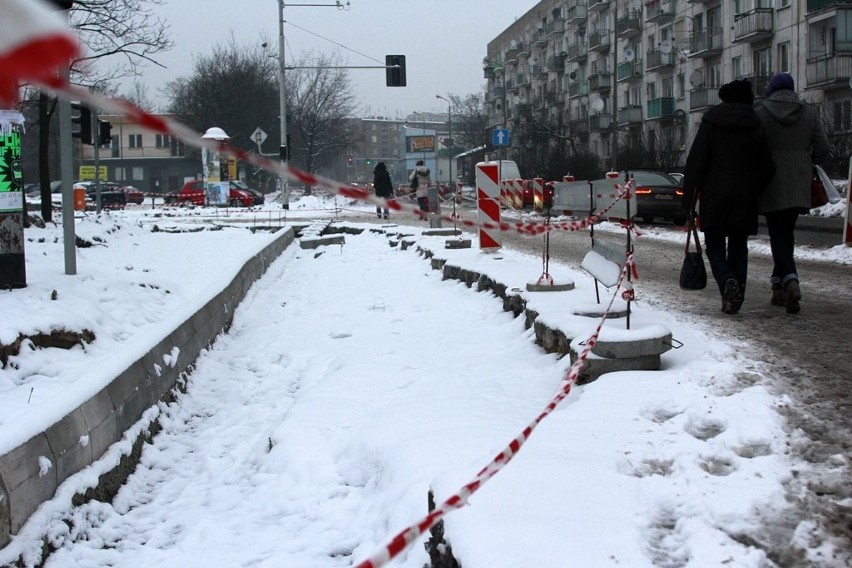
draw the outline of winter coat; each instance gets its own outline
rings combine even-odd
[[[393,196],[393,185],[389,174],[386,169],[382,170],[374,170],[374,177],[373,184],[376,196],[383,198],[389,198]]]
[[[828,155],[829,143],[817,110],[799,99],[795,92],[785,89],[774,92],[754,109],[765,128],[772,154],[777,166],[777,171],[766,191],[760,196],[759,213],[766,213],[793,208],[810,210],[810,189],[814,163],[820,164]]]
[[[721,103],[705,112],[689,153],[683,179],[684,184],[683,209],[690,210],[695,192],[699,195],[698,213],[702,230],[710,230],[724,235],[741,234],[755,235],[758,229],[758,217],[757,206],[760,195],[772,178],[775,168],[763,127],[752,106],[744,103]]]
[[[424,166],[416,166],[410,175],[408,180],[413,181],[416,175],[418,179],[418,185],[416,191],[416,197],[420,198],[423,197],[428,197],[428,188],[431,186],[432,182],[429,169]]]

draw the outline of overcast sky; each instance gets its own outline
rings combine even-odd
[[[350,0],[349,10],[333,8],[334,0],[299,0],[285,3],[284,13],[287,63],[293,64],[292,57],[309,50],[332,54],[339,53],[349,65],[383,65],[385,54],[405,54],[407,61],[407,88],[385,87],[384,69],[351,69],[350,74],[356,95],[362,103],[362,114],[394,116],[423,111],[446,112],[446,103],[435,98],[436,94],[464,95],[480,91],[484,83],[482,64],[487,44],[513,22],[537,4],[537,0]],[[238,44],[262,43],[266,38],[273,53],[277,54],[278,37],[277,0],[168,0],[154,11],[169,24],[176,48],[156,58],[166,69],[148,66],[140,79],[158,106],[165,103],[157,94],[168,80],[192,74],[193,56],[209,54],[214,44],[227,42],[232,31]],[[297,4],[327,4],[331,6],[301,6]]]

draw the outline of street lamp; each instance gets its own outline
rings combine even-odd
[[[448,160],[449,164],[448,169],[448,187],[452,190],[453,200],[453,213],[454,231],[456,228],[456,190],[454,179],[452,175],[452,165],[453,159],[452,152],[452,133],[451,110],[451,106],[452,104],[450,100],[440,95],[436,95],[436,98],[443,100],[448,103]]]
[[[288,142],[286,113],[285,66],[284,11],[285,4],[284,0],[278,0],[279,38],[278,54],[279,68],[279,98],[280,120],[280,145],[279,149],[281,163],[286,165],[289,160],[289,156],[291,152]],[[335,4],[318,4],[308,3],[304,4],[290,3],[291,6],[308,7],[331,7],[348,11],[350,7],[349,1],[335,0]],[[282,193],[279,199],[284,209],[289,209],[289,181],[287,176],[283,176],[281,183]]]

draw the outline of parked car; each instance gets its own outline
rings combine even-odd
[[[121,188],[125,193],[127,203],[142,204],[144,201],[144,193],[137,188],[128,185]]]
[[[232,188],[235,188],[250,194],[253,198],[253,205],[261,205],[265,202],[265,198],[264,194],[260,191],[254,188],[249,187],[248,185],[243,182],[234,180],[230,182]]]
[[[641,222],[651,222],[656,218],[668,219],[679,225],[685,224],[688,214],[682,209],[681,200],[683,193],[683,188],[681,183],[673,177],[665,172],[653,171],[631,170],[630,173],[635,181],[636,211],[634,219]]]
[[[203,180],[192,180],[185,183],[183,187],[177,192],[164,195],[164,200],[166,204],[186,205],[194,205],[203,206],[205,203],[205,189]],[[236,207],[242,206],[247,207],[253,206],[254,198],[251,194],[236,188],[232,183],[230,189],[228,205]]]
[[[111,182],[100,182],[100,191],[101,207],[105,209],[124,209],[127,203],[127,199],[124,191],[117,183]],[[97,195],[98,189],[94,182],[84,181],[73,184],[73,190],[83,189],[86,194],[87,201],[91,200],[91,207],[96,207],[97,203]]]

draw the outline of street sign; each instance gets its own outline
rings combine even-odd
[[[95,166],[91,166],[81,165],[79,168],[79,180],[83,181],[94,180],[96,171]],[[107,178],[107,166],[99,166],[97,171],[99,174],[98,178],[105,181]]]
[[[492,146],[510,146],[510,131],[507,129],[494,129],[492,133]]]
[[[259,127],[251,134],[251,139],[256,145],[261,146],[267,138],[267,133]]]

